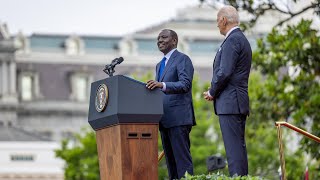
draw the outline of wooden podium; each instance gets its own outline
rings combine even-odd
[[[163,113],[162,94],[160,90],[151,91],[146,88],[144,83],[135,80],[121,75],[111,77],[91,83],[91,90],[89,112],[88,120],[91,126],[96,132],[97,144],[99,160],[100,180],[158,180],[158,123]]]

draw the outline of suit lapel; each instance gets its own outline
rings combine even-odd
[[[159,72],[160,63],[159,62],[156,66],[156,80],[158,80]]]
[[[167,62],[167,63],[161,77],[160,76],[160,81],[162,81],[166,73],[170,67],[172,65],[175,58],[178,53],[179,53],[178,50],[175,50],[172,54]]]

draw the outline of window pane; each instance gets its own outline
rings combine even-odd
[[[82,77],[80,76],[76,78],[75,87],[76,95],[76,99],[80,101],[83,101],[87,99],[87,95],[88,83],[87,83],[88,81],[86,77]]]
[[[33,77],[29,76],[26,75],[22,77],[22,82],[21,87],[22,85],[21,94],[22,100],[31,100],[32,98],[32,78]]]
[[[44,35],[32,35],[30,39],[30,44],[32,51],[40,52],[44,51],[49,52],[64,52],[64,43],[66,38],[67,40],[67,36],[56,36],[52,37]]]
[[[138,49],[139,53],[151,53],[158,52],[157,41],[155,40],[151,40],[137,39]]]
[[[11,161],[34,161],[34,156],[32,155],[11,155]]]
[[[121,39],[117,37],[113,38],[95,37],[84,37],[82,38],[84,41],[87,54],[88,53],[101,53],[116,52],[118,49],[118,44]]]
[[[219,42],[214,41],[196,40],[194,41],[190,41],[189,44],[190,50],[192,54],[197,55],[214,55],[215,53],[219,48]]]

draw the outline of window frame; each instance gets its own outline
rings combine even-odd
[[[19,73],[19,92],[19,99],[22,101],[31,101],[36,99],[40,97],[39,86],[39,78],[38,73],[30,71],[27,71]],[[24,89],[23,88],[23,79],[26,75],[27,76],[31,77],[31,95],[30,99],[25,99],[23,96]]]
[[[90,85],[92,81],[92,76],[87,72],[72,72],[70,78],[70,86],[71,88],[70,99],[74,101],[81,102],[87,102],[89,100],[90,94]],[[75,89],[77,89],[76,80],[79,78],[85,78],[86,80],[86,94],[84,99],[80,98],[79,97],[79,92]]]

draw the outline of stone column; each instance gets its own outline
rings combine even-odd
[[[10,64],[10,72],[9,76],[10,76],[9,80],[10,88],[10,93],[11,95],[15,95],[16,93],[16,63],[13,61],[11,61]]]
[[[7,63],[5,60],[2,64],[2,92],[3,96],[6,96],[8,93],[8,68]]]
[[[0,59],[0,99],[2,95],[2,89],[3,85],[2,78],[2,65],[3,63]]]
[[[17,49],[13,41],[10,37],[10,35],[6,26],[0,23],[0,91],[1,95],[0,104],[0,118],[4,123],[6,125],[15,125],[17,121],[17,111],[18,103],[16,94],[13,94],[13,89],[16,85],[16,75],[11,74],[16,71],[15,58],[14,54]]]

